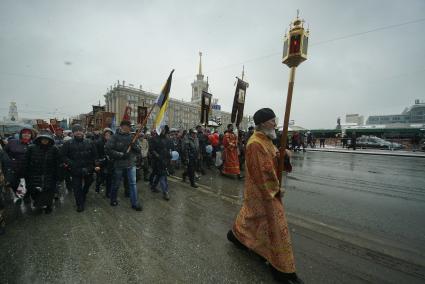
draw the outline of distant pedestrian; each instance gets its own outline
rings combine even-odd
[[[412,138],[412,148],[413,152],[414,152],[420,149],[419,145],[420,145],[421,138],[419,134],[417,133],[416,132]]]
[[[322,133],[320,138],[319,141],[320,145],[318,146],[321,148],[323,147],[324,149],[325,145],[325,139],[326,141],[325,135],[326,134]]]
[[[351,146],[349,146],[353,148],[353,150],[356,150],[356,142],[357,138],[356,133],[357,132],[353,131],[351,137]]]

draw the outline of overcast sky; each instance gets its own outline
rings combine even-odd
[[[272,107],[282,122],[286,98],[289,70],[281,61],[283,35],[290,22],[296,15],[296,9],[309,25],[311,34],[308,60],[297,69],[291,115],[297,125],[309,128],[334,128],[338,115],[344,118],[346,113],[358,113],[363,115],[399,113],[417,99],[425,100],[425,0],[293,1],[108,1],[10,1],[0,0],[0,117],[7,115],[10,102],[16,101],[20,117],[65,117],[91,111],[91,104],[104,103],[105,90],[119,80],[158,93],[172,68],[176,69],[171,92],[172,97],[189,101],[191,96],[191,84],[197,72],[199,50],[203,52],[203,72],[209,77],[210,91],[219,101],[224,110],[230,111],[233,99],[235,76],[240,76],[243,64],[246,71],[246,79],[250,83],[244,114],[251,115],[261,107]]]

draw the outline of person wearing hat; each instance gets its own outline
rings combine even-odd
[[[276,124],[274,111],[268,108],[264,108],[257,111],[253,116],[256,127],[254,132],[247,144],[246,153],[246,176],[245,180],[243,205],[237,216],[232,229],[227,233],[227,238],[239,248],[245,250],[251,250],[266,260],[270,265],[271,271],[275,279],[284,283],[303,283],[298,277],[296,273],[293,251],[284,209],[281,197],[281,193],[278,174],[278,150],[272,142],[276,137],[275,129]]]
[[[240,173],[240,166],[238,152],[238,138],[233,131],[233,124],[228,124],[226,133],[224,134],[223,141],[223,145],[224,149],[223,154],[223,168],[221,173],[225,175],[237,175],[241,179],[242,177]]]
[[[138,198],[138,191],[136,181],[136,159],[141,150],[138,140],[131,144],[134,135],[131,132],[131,122],[127,120],[121,121],[119,131],[108,140],[105,146],[106,153],[113,161],[113,176],[112,187],[110,195],[110,206],[118,206],[117,196],[123,175],[127,176],[130,196],[131,208],[137,211],[142,211],[142,206]],[[127,152],[128,147],[130,147],[130,151]]]
[[[34,130],[30,128],[24,128],[19,131],[18,139],[13,139],[9,141],[5,147],[5,151],[10,159],[11,173],[10,184],[15,194],[20,184],[20,179],[24,178],[25,172],[25,166],[24,168],[25,160],[25,154],[34,137]],[[24,197],[24,202],[29,203],[30,201],[30,196],[28,190]],[[20,198],[16,200],[21,203],[22,199]]]
[[[96,165],[97,159],[97,152],[95,144],[90,140],[84,138],[83,128],[79,124],[75,124],[72,128],[73,138],[62,145],[61,149],[61,153],[64,165],[71,175],[71,179],[72,191],[73,189],[78,213],[84,211],[85,207],[86,196],[90,187],[93,182],[93,177],[94,171],[101,169]]]
[[[52,207],[54,195],[59,175],[59,168],[60,156],[58,148],[55,145],[54,139],[49,131],[43,131],[37,136],[32,145],[29,146],[25,156],[25,176],[26,186],[32,198],[34,207],[40,210],[43,209],[46,214],[50,214],[52,211]]]

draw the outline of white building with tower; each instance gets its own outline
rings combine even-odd
[[[199,124],[200,118],[202,91],[208,92],[209,88],[208,76],[205,81],[205,76],[202,72],[202,54],[200,51],[199,60],[198,73],[195,80],[191,83],[192,91],[191,102],[186,102],[181,100],[170,98],[169,106],[165,118],[166,123],[172,128],[185,129],[192,128]],[[151,107],[155,102],[158,94],[153,93],[142,90],[141,86],[137,88],[130,84],[127,86],[124,81],[118,81],[115,85],[108,88],[108,92],[104,95],[106,104],[106,111],[113,112],[116,114],[116,122],[118,126],[124,114],[126,106],[131,106],[132,110],[131,119],[133,123],[137,123],[137,106],[142,106]],[[226,129],[226,125],[230,123],[231,113],[222,111],[217,99],[213,95],[212,108],[208,119],[217,122],[221,125],[217,128],[221,133]],[[147,127],[151,128],[153,124],[153,120],[157,113],[155,109],[148,120]],[[245,116],[240,125],[241,130],[246,130],[248,126],[248,120]],[[170,95],[174,95],[172,89]]]

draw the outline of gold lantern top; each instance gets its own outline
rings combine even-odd
[[[304,21],[298,17],[291,23],[289,31],[285,34],[284,41],[283,56],[282,63],[287,65],[289,67],[297,67],[301,63],[307,59],[308,40],[309,36],[309,30],[304,30]]]

